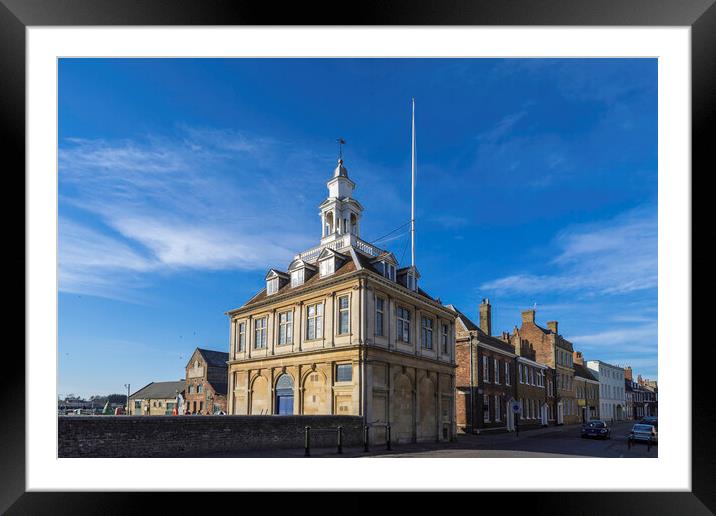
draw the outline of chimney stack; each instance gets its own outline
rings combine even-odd
[[[479,307],[479,325],[481,330],[488,335],[491,335],[491,307],[489,299],[483,299]]]
[[[537,312],[533,309],[528,310],[522,311],[522,322],[525,323],[534,323],[535,321],[535,312]]]
[[[573,354],[573,362],[575,363],[583,366],[584,364],[582,353],[578,351],[574,351]]]
[[[628,366],[624,368],[624,371],[625,379],[631,382],[632,380],[633,382],[632,368],[629,366]]]
[[[558,322],[556,321],[548,321],[547,324],[548,329],[552,331],[554,334],[558,334]]]

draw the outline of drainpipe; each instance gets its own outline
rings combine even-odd
[[[473,337],[471,334],[469,337],[469,354],[470,358],[469,362],[470,366],[470,411],[470,427],[471,433],[475,433],[474,418],[474,376],[473,353]]]
[[[368,422],[367,415],[367,400],[366,377],[366,369],[365,344],[363,341],[363,326],[365,322],[365,314],[363,314],[364,303],[363,302],[363,298],[365,286],[365,281],[362,279],[359,280],[359,314],[360,318],[359,329],[359,360],[360,382],[361,380],[360,394],[362,399],[360,401],[361,411],[363,418],[363,427],[367,426]]]

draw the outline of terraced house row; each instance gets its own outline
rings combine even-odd
[[[514,431],[517,426],[524,427],[579,423],[600,417],[599,380],[584,364],[581,353],[573,350],[573,345],[558,332],[558,321],[549,321],[545,328],[536,323],[536,310],[522,311],[522,324],[511,332],[503,332],[498,338],[491,334],[491,305],[486,298],[479,306],[479,325],[455,307],[451,307],[456,313],[456,425],[459,432],[476,433],[487,430],[501,430]]]

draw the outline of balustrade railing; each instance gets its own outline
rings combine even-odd
[[[322,250],[327,248],[338,251],[347,247],[352,246],[364,253],[370,256],[377,256],[383,252],[380,248],[374,246],[366,242],[351,234],[347,234],[327,244],[316,247],[301,253],[296,257],[309,262],[315,261]]]

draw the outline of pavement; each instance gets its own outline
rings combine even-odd
[[[364,452],[363,447],[344,448],[342,454],[338,454],[335,447],[329,448],[311,449],[310,457],[335,458],[378,457],[386,458],[419,457],[425,458],[434,457],[457,458],[486,457],[511,457],[521,458],[538,457],[542,458],[591,457],[631,458],[658,457],[658,447],[641,444],[628,445],[626,436],[634,423],[630,421],[614,423],[611,427],[613,436],[609,440],[587,439],[580,437],[581,425],[567,425],[526,430],[521,430],[518,436],[513,433],[504,433],[473,435],[459,435],[454,442],[442,443],[393,444],[391,450],[387,450],[385,444],[371,445],[369,452]],[[298,449],[277,449],[258,451],[203,455],[207,457],[252,457],[281,458],[304,457],[304,448]]]

